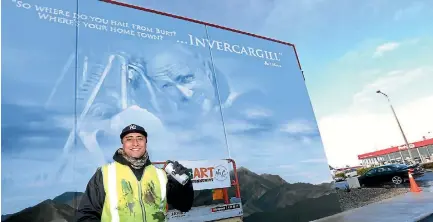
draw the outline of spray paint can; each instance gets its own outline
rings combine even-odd
[[[184,185],[189,181],[189,176],[186,174],[178,174],[174,169],[173,163],[169,163],[165,166],[164,171],[165,169],[166,173],[170,175],[177,181],[181,184]]]

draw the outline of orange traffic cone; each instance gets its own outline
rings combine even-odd
[[[409,175],[410,187],[410,192],[421,192],[421,190],[416,183],[416,182],[413,177],[411,173],[411,170],[409,170],[408,175]]]

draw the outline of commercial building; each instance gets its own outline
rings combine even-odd
[[[406,145],[402,145],[371,152],[358,155],[358,159],[359,159],[362,165],[373,165],[378,164],[384,162],[393,162],[401,160],[401,155],[405,159],[410,158],[409,151]],[[433,138],[429,139],[425,139],[420,141],[414,142],[409,144],[410,151],[414,159],[420,159],[424,162],[433,159]],[[421,154],[421,159],[419,155],[419,154]]]

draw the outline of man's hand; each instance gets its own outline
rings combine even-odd
[[[187,174],[187,168],[180,164],[179,162],[175,161],[167,160],[167,163],[171,163],[173,164],[173,168],[176,173],[180,175],[183,174]]]
[[[194,199],[194,192],[193,183],[190,178],[187,183],[183,185],[179,182],[170,174],[167,174],[168,178],[167,187],[166,192],[167,190],[167,203],[171,205],[173,208],[178,210],[182,212],[188,212],[192,207]],[[183,166],[176,161],[172,161],[168,160],[167,163],[171,163],[173,167],[173,172],[180,174],[185,174],[190,176],[187,168]]]

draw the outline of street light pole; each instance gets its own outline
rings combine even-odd
[[[384,93],[379,90],[375,92],[383,95],[387,98],[387,99],[394,116],[395,119],[397,123],[399,128],[402,135],[407,148],[411,161],[414,162],[413,156],[412,156],[409,144],[405,134],[400,123],[393,107],[389,98],[387,94]],[[404,161],[400,148],[399,151],[403,161]],[[420,153],[418,149],[417,149],[419,157],[422,158]]]

